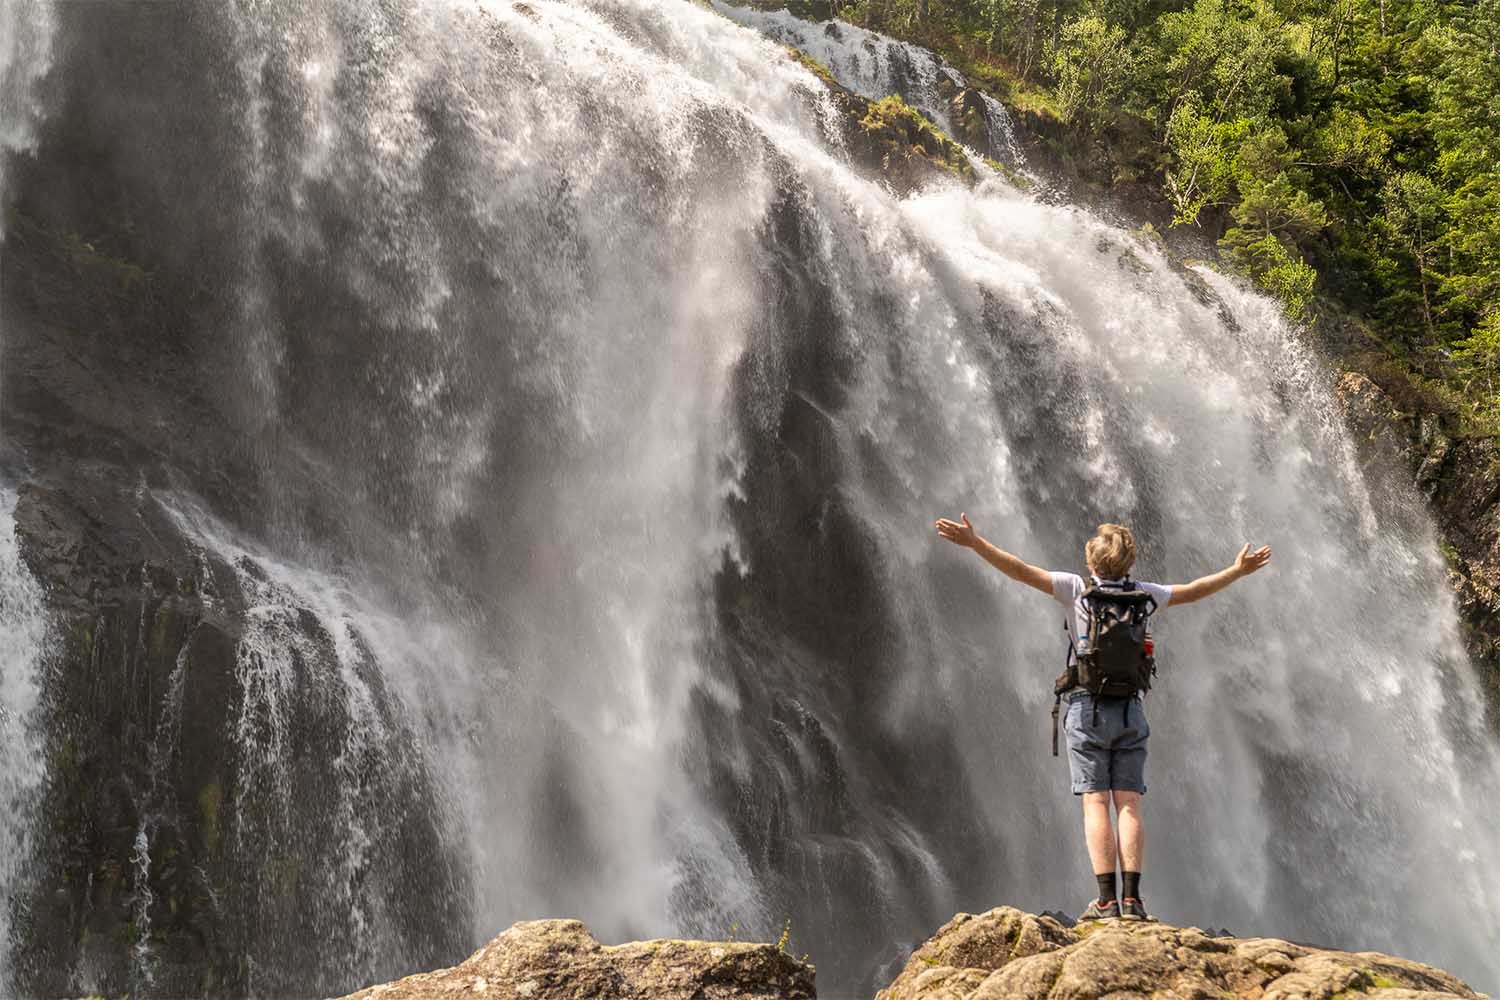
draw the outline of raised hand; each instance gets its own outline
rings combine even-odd
[[[1237,574],[1242,576],[1250,574],[1266,565],[1271,555],[1271,550],[1269,546],[1264,546],[1252,552],[1249,544],[1245,543],[1238,555],[1234,567]]]
[[[961,524],[950,520],[941,518],[936,521],[936,528],[942,537],[961,546],[968,547],[973,547],[977,538],[977,534],[973,526],[969,521],[965,513],[961,513]]]

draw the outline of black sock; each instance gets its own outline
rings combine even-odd
[[[1122,873],[1123,879],[1122,898],[1133,899],[1140,900],[1139,887],[1139,883],[1141,876],[1140,872],[1125,871]]]
[[[1098,901],[1101,906],[1115,901],[1117,897],[1116,892],[1116,873],[1112,871],[1107,874],[1095,874],[1098,885]]]

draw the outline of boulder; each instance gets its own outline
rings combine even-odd
[[[756,998],[796,1000],[815,997],[813,966],[792,957],[776,944],[661,939],[610,946],[600,944],[578,920],[553,919],[518,922],[455,967],[415,975],[355,992],[342,1000],[402,1000],[462,996],[511,1000],[596,997],[617,1000],[745,1000]]]
[[[1450,974],[1419,963],[1372,952],[1351,953],[1266,938],[1217,937],[1193,927],[1179,927],[1155,921],[1115,921],[1069,927],[1051,916],[1035,916],[1007,906],[976,915],[958,914],[915,952],[900,975],[875,1000],[996,1000],[1000,998],[1061,1000],[1232,997],[1255,1000],[1321,1000],[1358,994],[1380,1000],[1441,1000],[1484,997]]]

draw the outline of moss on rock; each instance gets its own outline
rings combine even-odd
[[[859,124],[861,129],[889,147],[891,152],[906,150],[925,158],[941,169],[961,178],[972,180],[973,170],[964,151],[936,125],[896,94],[868,104]]]
[[[803,51],[793,46],[788,46],[788,51],[793,60],[799,63],[814,73],[826,86],[833,87],[839,86],[838,82],[828,67]]]

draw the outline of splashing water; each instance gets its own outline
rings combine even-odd
[[[162,57],[183,62],[232,51],[231,73],[194,97],[217,114],[187,119],[236,187],[158,221],[156,244],[192,243],[205,216],[229,234],[194,262],[234,291],[212,327],[251,375],[227,387],[243,436],[278,435],[262,454],[265,536],[252,541],[179,495],[162,498],[203,551],[233,567],[246,610],[234,668],[244,699],[229,733],[245,775],[234,834],[247,869],[313,851],[323,864],[312,907],[341,934],[317,955],[325,981],[355,983],[401,942],[398,889],[365,875],[382,828],[360,796],[429,788],[442,850],[463,873],[426,891],[465,899],[478,940],[518,918],[576,914],[607,940],[664,934],[774,934],[790,914],[796,949],[812,951],[824,996],[854,996],[960,906],[1068,907],[1088,881],[1076,805],[1045,741],[1051,678],[1062,665],[1057,608],[934,538],[932,518],[965,509],[988,538],[1050,568],[1075,569],[1093,524],[1116,519],[1136,528],[1141,576],[1177,583],[1222,566],[1247,539],[1276,546],[1273,567],[1202,605],[1162,613],[1162,677],[1153,693],[1146,894],[1166,919],[1395,951],[1495,982],[1500,835],[1488,818],[1500,772],[1430,526],[1412,496],[1367,487],[1318,362],[1268,302],[1211,273],[1175,269],[1152,244],[1069,207],[1041,205],[995,179],[972,190],[941,184],[901,201],[850,167],[822,84],[768,39],[696,4],[642,0],[386,3],[225,4],[194,24],[209,40]],[[796,42],[875,97],[896,88],[941,122],[937,59],[839,28],[845,40]],[[326,795],[315,810],[295,795],[299,704],[332,705]],[[114,140],[145,157],[187,141],[146,118],[123,121]],[[264,966],[291,934],[265,913],[243,951]],[[62,29],[85,41],[104,29],[65,9]],[[128,59],[75,44],[68,58]]]

